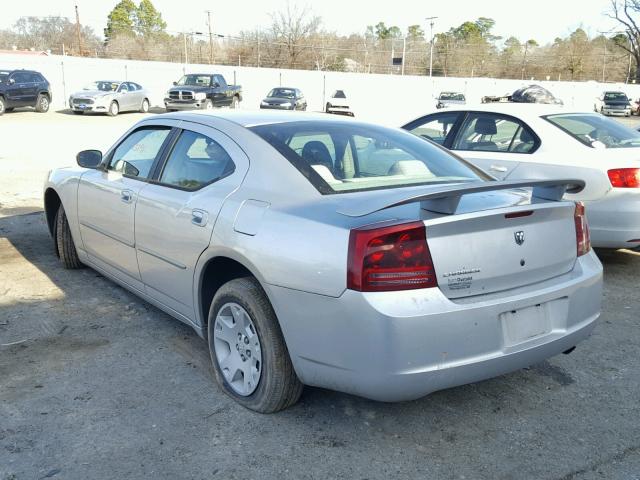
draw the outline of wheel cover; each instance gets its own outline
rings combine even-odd
[[[213,109],[213,105],[211,101],[207,101],[205,106],[206,110],[211,110]]]
[[[235,393],[241,396],[250,396],[258,386],[261,377],[262,365],[261,344],[253,321],[245,309],[234,301],[223,305],[219,310],[216,317],[213,331],[214,337],[214,345],[216,360],[220,369],[228,384]]]
[[[147,112],[149,109],[149,103],[146,99],[144,100],[143,101],[142,108],[143,112]]]
[[[117,104],[118,103],[112,102],[111,106],[110,107],[110,111],[112,114],[116,114],[119,112],[119,108]]]
[[[46,97],[42,97],[40,101],[41,108],[44,110],[48,108],[48,103],[49,103],[47,98]]]

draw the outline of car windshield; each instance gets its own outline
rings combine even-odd
[[[439,99],[443,100],[464,101],[465,99],[464,95],[460,93],[455,93],[447,92],[445,93],[441,93]]]
[[[604,100],[624,101],[628,101],[627,95],[621,92],[606,92],[604,95]]]
[[[84,90],[97,90],[101,91],[106,92],[116,91],[120,83],[111,81],[97,81],[89,84],[84,87]]]
[[[619,148],[640,147],[640,133],[602,115],[589,113],[575,113],[573,114],[556,114],[543,117],[551,123],[564,131],[568,134],[584,144],[594,148]]]
[[[208,75],[203,75],[191,74],[189,75],[184,75],[177,83],[177,85],[182,86],[196,86],[209,87],[211,84],[211,77]]]
[[[295,96],[295,91],[294,89],[286,88],[274,88],[269,92],[268,97],[285,98],[294,98]]]
[[[308,121],[281,123],[255,126],[249,128],[269,143],[286,158],[323,194],[329,194],[437,183],[454,183],[466,181],[491,180],[482,171],[440,147],[401,130],[355,123],[324,121]]]

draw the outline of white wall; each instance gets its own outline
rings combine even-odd
[[[410,76],[367,74],[203,65],[184,65],[174,63],[49,56],[0,55],[0,68],[23,68],[41,71],[51,83],[54,96],[53,108],[63,109],[70,94],[91,81],[101,79],[114,80],[127,79],[139,83],[151,91],[151,103],[161,107],[164,94],[184,72],[221,72],[230,83],[236,82],[242,85],[244,98],[242,109],[254,109],[270,88],[280,85],[300,88],[307,98],[310,110],[322,110],[325,101],[336,88],[345,90],[357,117],[391,125],[397,125],[434,109],[434,98],[442,90],[465,92],[468,103],[478,103],[483,95],[506,95],[525,84],[534,83],[542,85],[564,101],[567,106],[579,109],[592,110],[594,97],[605,89],[620,89],[635,99],[640,98],[640,85],[610,84],[603,85],[596,82],[534,82],[485,78],[469,78]]]

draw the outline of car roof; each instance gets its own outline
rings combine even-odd
[[[267,111],[260,111],[221,110],[212,112],[206,111],[179,112],[163,115],[163,117],[172,118],[178,118],[184,120],[189,120],[201,123],[208,117],[223,119],[234,123],[243,127],[247,127],[279,123],[302,122],[355,122],[352,118],[338,115],[332,115],[324,113],[280,111],[273,110]],[[359,125],[365,125],[365,122],[357,122]]]
[[[560,105],[532,103],[504,102],[494,102],[496,103],[471,104],[447,107],[445,111],[473,111],[502,114],[525,118],[538,117],[555,114],[564,113],[594,113],[582,110],[576,110]]]

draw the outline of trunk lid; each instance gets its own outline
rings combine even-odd
[[[440,289],[448,297],[452,299],[500,291],[536,283],[568,272],[573,268],[576,258],[576,237],[574,217],[575,204],[569,202],[555,203],[548,202],[526,205],[518,205],[518,194],[501,192],[492,196],[491,200],[496,207],[498,203],[503,203],[503,207],[454,215],[443,216],[425,221],[427,239]],[[477,201],[488,194],[475,194],[467,199]],[[465,207],[466,199],[461,202],[460,208]],[[505,206],[511,202],[517,206],[513,207]]]

